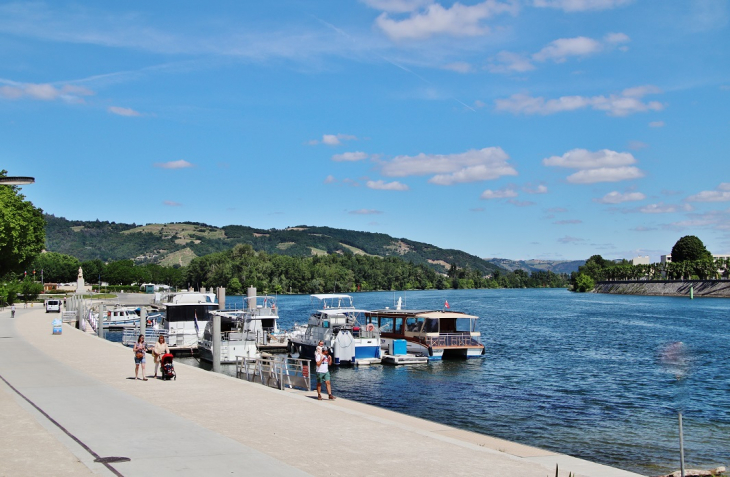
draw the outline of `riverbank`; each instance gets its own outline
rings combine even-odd
[[[709,297],[730,298],[730,280],[685,280],[681,281],[673,280],[652,281],[642,280],[634,280],[630,281],[603,281],[596,284],[594,291],[598,293],[632,295],[663,296],[689,297],[692,291],[694,297]]]
[[[5,338],[0,351],[0,393],[4,401],[13,402],[13,412],[4,416],[0,430],[0,475],[46,474],[56,467],[61,474],[144,475],[258,474],[283,475],[325,474],[330,475],[417,475],[425,468],[440,475],[512,475],[545,477],[559,464],[562,475],[629,477],[639,475],[561,454],[463,430],[344,399],[318,402],[313,392],[281,391],[180,364],[175,367],[179,378],[171,382],[134,380],[131,350],[64,325],[62,335],[51,335],[53,317],[40,310],[22,309],[12,321],[7,311],[0,313],[0,334]],[[94,459],[111,456],[126,457],[132,460],[104,465]],[[326,444],[321,453],[312,442],[318,434]],[[35,442],[48,442],[48,454],[37,448]],[[149,358],[147,374],[153,369]]]

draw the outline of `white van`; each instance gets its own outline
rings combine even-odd
[[[62,303],[60,299],[50,299],[46,300],[45,305],[46,313],[51,312],[56,312],[60,313],[61,311],[61,305]]]

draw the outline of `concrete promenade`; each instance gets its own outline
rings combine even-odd
[[[326,475],[331,476],[406,475],[553,476],[558,463],[562,475],[627,477],[638,475],[587,461],[454,428],[343,399],[316,401],[316,392],[281,391],[177,363],[177,381],[135,380],[132,350],[63,325],[63,335],[52,335],[51,321],[59,315],[45,314],[42,306],[31,309],[18,309],[13,320],[7,308],[0,316],[0,476],[87,475],[159,476],[244,475]],[[105,457],[127,457],[129,461],[109,463],[94,462]],[[146,375],[151,376],[154,366],[148,354]]]

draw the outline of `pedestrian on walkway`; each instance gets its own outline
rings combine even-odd
[[[323,348],[321,353],[315,354],[317,378],[317,385],[316,385],[318,396],[318,400],[322,400],[321,392],[322,382],[325,383],[329,399],[334,400],[335,398],[332,393],[331,387],[329,367],[332,361],[327,348]]]
[[[158,378],[157,377],[158,368],[161,362],[162,355],[170,353],[169,347],[165,341],[165,337],[162,335],[160,335],[157,342],[154,347],[153,352],[154,362],[155,366],[154,371],[154,378]]]
[[[14,318],[16,310],[16,308],[14,304],[12,304],[11,307],[11,318]]]
[[[137,342],[134,346],[135,374],[135,379],[139,379],[138,375],[140,364],[142,368],[142,379],[147,382],[147,378],[145,376],[146,352],[146,344],[144,341],[144,335],[139,335]]]

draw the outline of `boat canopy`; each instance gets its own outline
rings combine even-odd
[[[320,300],[329,299],[352,299],[352,295],[342,294],[313,294],[311,296]]]
[[[476,319],[479,317],[457,312],[450,312],[434,311],[429,312],[420,313],[415,316],[419,317],[435,319],[446,318],[459,318]]]
[[[334,308],[330,309],[318,310],[323,315],[337,315],[348,314],[365,313],[369,310],[353,309],[355,308],[341,309]]]

